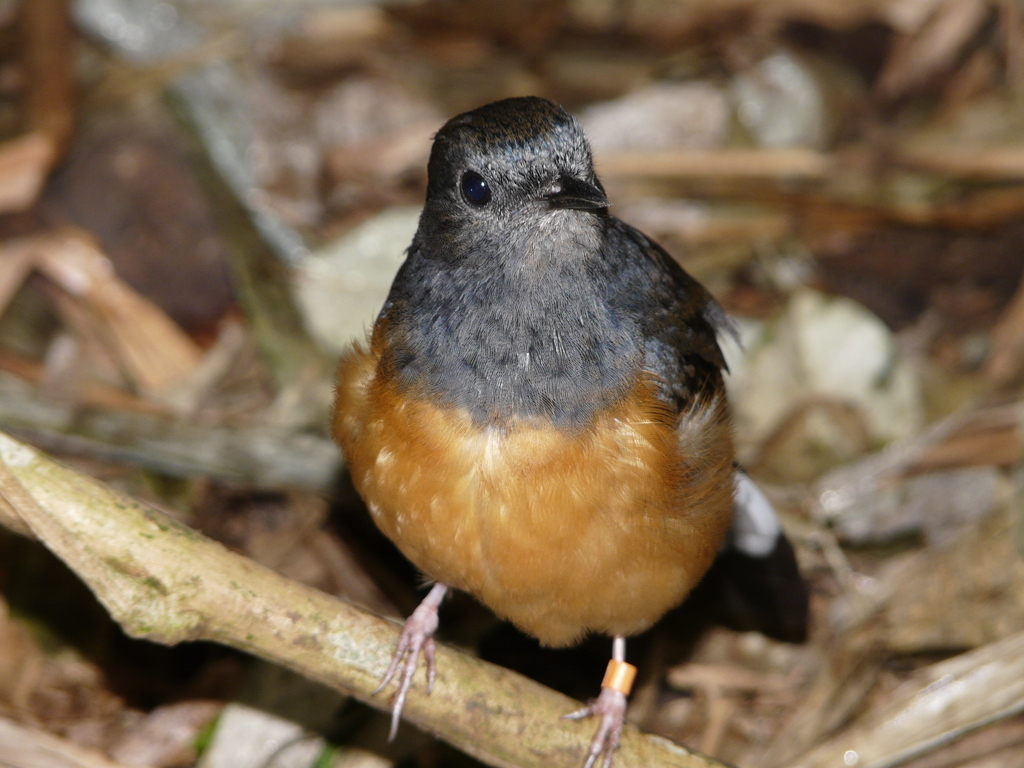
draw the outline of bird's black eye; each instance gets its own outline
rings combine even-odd
[[[482,206],[487,204],[491,198],[491,190],[486,180],[479,174],[473,171],[467,171],[462,175],[461,182],[461,186],[462,192],[467,201],[476,206]]]

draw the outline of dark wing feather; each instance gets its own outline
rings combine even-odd
[[[712,393],[722,386],[722,374],[727,368],[718,340],[722,333],[736,334],[724,311],[707,290],[692,277],[658,244],[634,228],[616,219],[611,219],[606,244],[610,254],[629,254],[633,256],[620,266],[622,293],[618,298],[619,305],[638,319],[645,344],[645,368],[659,380],[662,397],[680,413],[688,409],[696,400]]]

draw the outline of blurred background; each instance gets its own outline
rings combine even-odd
[[[503,97],[536,94],[559,101],[582,120],[616,215],[652,235],[712,291],[737,321],[743,345],[727,344],[740,460],[778,506],[813,594],[807,641],[732,606],[715,577],[629,650],[642,672],[628,717],[641,726],[743,767],[904,765],[920,768],[1024,767],[1024,574],[1020,484],[1024,299],[1024,10],[1021,0],[585,0],[350,2],[319,0],[0,0],[0,427],[280,572],[388,616],[405,616],[422,596],[417,574],[374,529],[348,482],[328,429],[334,359],[370,327],[417,224],[431,134],[451,115]],[[0,766],[176,767],[473,766],[476,762],[404,724],[396,744],[385,746],[386,719],[372,709],[239,653],[203,642],[168,648],[126,638],[72,573],[40,545],[0,531]],[[605,639],[562,652],[544,651],[463,595],[444,604],[440,637],[580,698],[592,697],[609,651]]]

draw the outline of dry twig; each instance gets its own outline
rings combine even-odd
[[[29,130],[25,135],[0,144],[0,212],[23,211],[35,202],[49,173],[70,136],[74,120],[73,80],[71,62],[71,25],[66,0],[34,0],[23,4],[23,23],[26,40],[26,64],[31,80],[27,96],[27,106]]]
[[[87,237],[72,232],[8,242],[0,248],[0,314],[30,270],[38,270],[61,291],[52,293],[58,309],[85,345],[125,374],[140,391],[152,397],[164,394],[173,386],[183,382],[200,364],[200,351],[187,335],[174,324],[161,309],[132,289],[115,274],[109,261]]]
[[[124,764],[110,760],[97,751],[85,748],[41,730],[20,725],[5,718],[0,718],[0,763],[5,768],[125,768]]]
[[[726,148],[717,150],[699,149],[686,149],[646,152],[606,152],[597,159],[597,171],[607,177],[636,176],[679,179],[711,177],[741,179],[763,178],[774,179],[803,179],[818,180],[827,176],[833,168],[833,158],[814,150],[801,148],[767,149]]]
[[[839,765],[856,766],[860,768],[888,768],[954,740],[969,732],[1024,711],[1024,633],[1018,633],[1003,640],[933,665],[921,671],[897,691],[886,705],[869,714],[862,724],[838,735],[793,764],[793,768],[822,768]]]

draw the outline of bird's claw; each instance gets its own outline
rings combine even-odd
[[[419,662],[421,651],[426,663],[427,695],[431,692],[436,677],[435,646],[433,635],[438,626],[437,601],[432,601],[429,596],[414,610],[405,623],[388,667],[372,695],[376,695],[383,691],[401,668],[397,692],[394,698],[388,741],[393,741],[397,733],[398,726],[410,687]]]
[[[592,716],[597,716],[601,718],[597,731],[589,746],[585,763],[583,768],[593,768],[600,756],[604,754],[603,768],[611,768],[614,754],[623,731],[627,698],[622,692],[609,688],[602,688],[599,697],[583,708],[563,716],[564,719],[581,719]]]

